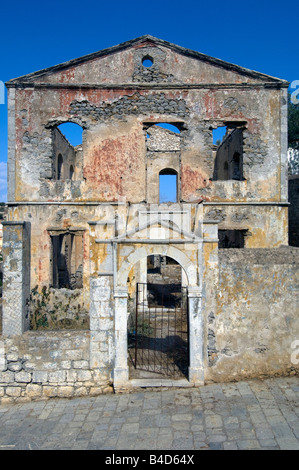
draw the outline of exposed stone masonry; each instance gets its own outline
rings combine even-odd
[[[108,380],[105,381],[99,371],[90,369],[89,354],[89,332],[62,332],[47,331],[46,333],[40,332],[31,332],[14,339],[0,339],[0,404],[31,399],[45,399],[53,397],[71,397],[88,395],[89,396],[112,392],[113,390]]]
[[[71,103],[70,108],[70,114],[76,116],[82,116],[99,121],[109,118],[120,119],[124,116],[129,115],[135,115],[151,113],[170,114],[174,114],[181,117],[185,117],[187,110],[186,104],[184,100],[170,99],[166,97],[164,93],[158,94],[152,94],[145,96],[136,93],[131,96],[126,96],[112,103],[103,103],[102,106],[97,106],[92,104],[86,100],[80,101],[76,100]]]

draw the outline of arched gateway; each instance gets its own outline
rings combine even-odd
[[[186,339],[188,344],[187,368],[184,375],[183,385],[199,385],[204,383],[204,372],[207,360],[205,352],[207,332],[204,308],[213,308],[212,298],[214,290],[206,288],[207,282],[210,286],[216,279],[211,278],[217,264],[217,223],[204,223],[198,218],[196,231],[192,231],[184,221],[184,212],[176,209],[163,209],[142,214],[146,223],[141,222],[135,227],[116,233],[112,227],[107,232],[107,238],[97,239],[97,224],[92,224],[90,230],[90,256],[93,275],[90,284],[91,365],[102,373],[109,370],[114,389],[125,389],[141,385],[141,377],[135,378],[130,375],[128,355],[128,328],[131,310],[132,295],[136,295],[136,283],[147,283],[146,261],[148,257],[158,256],[174,260],[181,267],[184,290],[184,300],[187,313],[188,335]],[[140,302],[147,308],[144,302],[146,296],[143,291]],[[119,209],[118,226],[121,227],[121,209]],[[174,382],[172,376],[169,385]],[[202,206],[197,206],[199,212]],[[163,385],[166,379],[162,377]]]
[[[189,347],[187,281],[186,275],[179,263],[171,257],[154,254],[142,260],[131,270],[128,280],[128,345],[129,379],[170,379],[177,380],[188,377],[189,355]]]
[[[132,242],[132,250],[128,257],[119,256],[120,262],[117,277],[117,283],[115,291],[115,356],[114,379],[114,386],[121,385],[130,380],[128,357],[128,336],[127,336],[129,312],[128,311],[128,289],[127,282],[131,269],[143,260],[146,260],[148,256],[157,255],[170,257],[180,264],[186,276],[187,285],[185,289],[186,301],[189,308],[185,307],[189,316],[188,321],[189,327],[188,342],[189,346],[188,350],[189,352],[187,377],[189,381],[199,383],[203,381],[203,342],[202,325],[201,302],[201,289],[198,282],[199,275],[197,266],[191,261],[189,256],[173,244],[163,244],[162,239],[159,244],[144,243],[142,246],[136,247]],[[140,280],[144,280],[144,272],[141,274]],[[119,248],[121,255],[121,245]],[[142,295],[144,298],[144,291]]]

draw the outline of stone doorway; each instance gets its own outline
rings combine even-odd
[[[117,272],[117,281],[114,291],[114,318],[115,358],[113,372],[113,382],[116,390],[127,387],[144,386],[157,386],[161,385],[165,386],[179,384],[178,386],[190,386],[204,383],[203,370],[203,340],[201,294],[201,284],[198,286],[198,267],[190,259],[192,252],[196,251],[196,257],[202,248],[202,244],[194,243],[188,245],[189,250],[185,252],[175,245],[185,243],[180,239],[171,243],[150,243],[144,240],[136,246],[132,243],[132,249],[128,250],[128,245],[120,242],[118,249],[119,261]],[[188,329],[188,359],[189,363],[188,372],[188,377],[184,376],[180,379],[172,379],[157,373],[155,377],[152,372],[142,371],[142,376],[135,376],[136,371],[129,357],[131,353],[128,343],[128,332],[132,317],[132,312],[136,314],[136,299],[134,293],[136,294],[136,283],[147,283],[147,257],[152,255],[167,256],[175,260],[181,268],[183,286],[189,288],[185,290],[187,295]],[[150,377],[144,375],[150,374]]]
[[[154,255],[147,258],[147,282],[137,282],[136,287],[135,308],[130,314],[128,320],[128,344],[129,372],[130,378],[160,378],[177,379],[188,378],[189,354],[188,307],[187,287],[182,286],[182,267],[174,260],[165,256]]]

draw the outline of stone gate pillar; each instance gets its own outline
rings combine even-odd
[[[127,287],[119,287],[115,289],[114,295],[115,315],[115,355],[114,378],[114,384],[115,388],[123,386],[128,382],[129,378],[128,362],[127,357],[128,353],[127,344],[127,309],[128,291]]]
[[[112,373],[114,354],[114,314],[112,302],[113,302],[113,277],[109,275],[98,275],[98,277],[91,277],[90,280],[90,360],[91,368],[100,370],[102,378],[110,379]]]
[[[196,286],[188,286],[189,328],[189,349],[190,353],[189,360],[190,358],[189,367],[189,381],[197,385],[204,385],[204,373],[203,350],[203,331],[202,308],[202,297],[200,288]]]
[[[4,221],[3,224],[3,314],[2,322],[3,326],[3,336],[15,336],[23,334],[29,327],[28,304],[30,296],[30,224],[26,222]]]

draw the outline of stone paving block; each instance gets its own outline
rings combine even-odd
[[[236,442],[239,450],[251,450],[260,449],[261,447],[259,443],[256,439],[245,439],[243,440],[237,440]]]
[[[299,441],[299,407],[293,399],[289,401],[287,393],[282,397],[280,393],[276,393],[277,401],[273,398],[276,385],[274,379],[271,383],[271,414],[267,417],[254,406],[241,397],[237,399],[234,394],[224,402],[213,400],[219,392],[218,385],[213,396],[213,385],[203,394],[204,387],[200,389],[202,399],[201,406],[196,400],[194,405],[186,405],[178,402],[174,403],[174,397],[195,396],[195,389],[177,393],[173,390],[160,392],[142,391],[144,392],[100,397],[91,397],[67,399],[57,398],[30,403],[10,404],[0,405],[0,450],[12,444],[17,449],[63,449],[160,450],[215,449],[219,450],[284,449],[298,449]],[[268,391],[267,382],[260,381],[250,388],[258,391],[259,396],[263,395],[264,404]],[[228,404],[230,409],[243,410],[235,415],[227,415]],[[237,389],[247,391],[250,381]],[[284,380],[280,379],[277,387],[281,390]],[[281,414],[282,407],[291,411]],[[299,378],[294,378],[292,383],[299,383]],[[235,386],[229,385],[229,395]],[[208,397],[208,402],[204,400],[204,395]],[[220,387],[225,391],[225,384]]]
[[[277,439],[276,437],[277,445],[278,443],[280,449],[289,450],[299,450],[299,443],[297,439],[289,437],[278,437]]]

